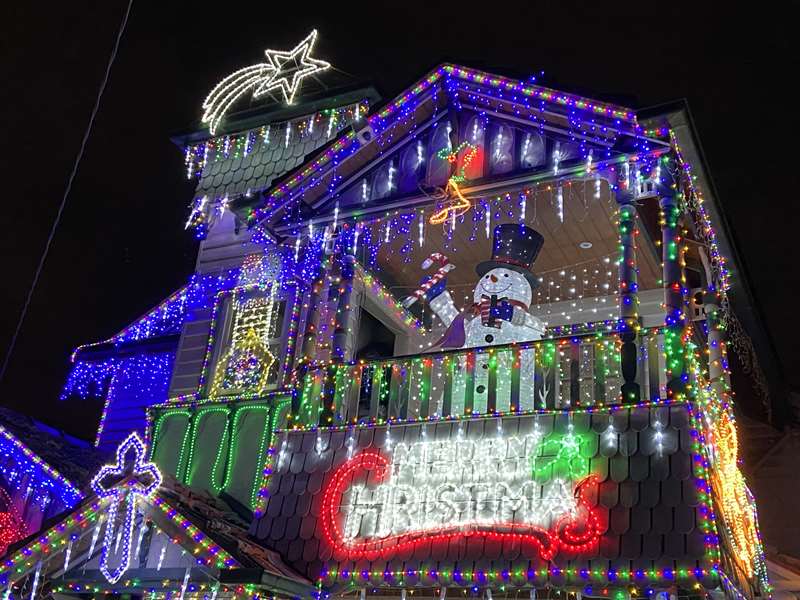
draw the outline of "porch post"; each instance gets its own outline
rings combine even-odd
[[[318,338],[319,320],[319,312],[318,307],[320,298],[324,285],[324,279],[326,268],[323,261],[316,276],[310,287],[301,354],[301,362],[304,364],[310,361],[310,357],[314,355]]]
[[[335,363],[345,360],[347,339],[352,310],[351,304],[355,262],[355,258],[352,254],[341,255],[341,271],[337,309],[334,326],[332,356]]]
[[[636,211],[633,201],[633,195],[627,190],[620,190],[617,195],[619,206],[619,234],[621,255],[619,262],[619,308],[621,347],[621,369],[623,381],[621,387],[623,403],[634,403],[639,401],[641,397],[640,385],[636,382],[637,366],[637,352],[636,341],[639,325],[638,304],[639,306],[637,271],[635,244],[635,217]]]
[[[712,290],[707,290],[704,295],[703,303],[705,308],[707,332],[709,381],[721,398],[729,389],[728,369],[724,326],[722,319],[722,312],[719,300],[719,294]]]
[[[686,313],[684,307],[684,294],[685,280],[683,254],[681,247],[681,235],[678,228],[680,209],[674,196],[664,196],[660,198],[661,214],[663,281],[665,300],[665,321],[664,350],[666,359],[667,381],[667,398],[671,399],[685,392],[687,379],[684,350],[686,327]]]

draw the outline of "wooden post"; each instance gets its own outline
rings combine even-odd
[[[725,335],[719,298],[719,294],[712,290],[707,290],[704,295],[703,304],[705,309],[706,317],[708,352],[708,361],[709,379],[712,386],[721,398],[730,388],[728,371]]]
[[[318,273],[310,288],[308,300],[302,346],[301,363],[305,363],[310,361],[311,357],[315,355],[319,325],[319,312],[318,307],[321,295],[323,291],[326,269],[322,264]]]
[[[623,381],[621,385],[622,399],[623,403],[635,403],[640,401],[641,395],[640,385],[636,382],[637,366],[637,355],[636,340],[639,327],[638,304],[638,288],[635,243],[635,210],[632,194],[626,191],[620,191],[617,197],[619,205],[619,234],[621,253],[619,264],[619,308],[621,347],[621,369]]]
[[[345,360],[346,352],[346,347],[352,311],[351,303],[354,274],[355,257],[351,255],[345,255],[341,257],[341,277],[338,285],[340,290],[338,301],[333,337],[332,357],[334,361],[339,362]]]
[[[686,389],[687,377],[684,350],[685,339],[686,315],[684,308],[684,275],[680,233],[678,224],[680,213],[680,209],[675,198],[671,196],[665,196],[660,199],[661,214],[663,277],[665,300],[665,319],[664,350],[666,359],[667,381],[667,397],[671,399],[683,394]]]

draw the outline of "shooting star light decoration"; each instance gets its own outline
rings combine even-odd
[[[267,62],[253,65],[239,70],[226,77],[214,87],[203,103],[204,114],[201,120],[209,125],[209,132],[214,135],[229,108],[246,93],[255,87],[252,97],[256,99],[280,89],[286,104],[292,104],[301,83],[306,77],[328,69],[332,66],[327,62],[310,57],[317,37],[317,29],[313,31],[290,51],[265,50]]]

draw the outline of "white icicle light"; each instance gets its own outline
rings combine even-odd
[[[491,208],[487,205],[485,213],[485,234],[487,239],[489,239],[491,235]]]
[[[424,147],[422,141],[418,139],[416,149],[417,162],[415,166],[419,166],[424,160]]]
[[[31,588],[30,600],[34,600],[37,590],[41,572],[42,564],[41,560],[37,563]]]
[[[594,198],[596,199],[600,199],[601,195],[601,182],[599,177],[595,179],[594,184]]]
[[[164,544],[161,549],[157,563],[157,572],[158,570],[159,572],[162,567],[166,552],[166,544]]]
[[[563,189],[560,184],[557,189],[557,215],[560,222],[564,223],[564,210]]]
[[[330,139],[333,128],[335,120],[336,113],[332,111],[329,119],[326,133],[326,137]]]
[[[70,540],[65,551],[63,571],[66,575],[67,569],[68,571],[72,550],[73,544],[73,540]]]
[[[339,209],[339,205],[338,201],[337,201],[334,208],[334,217],[332,225],[332,231],[335,232],[338,222]]]
[[[134,560],[138,560],[140,555],[143,539],[147,529],[147,525],[146,521],[143,516],[142,521],[140,526],[139,533],[135,550],[132,556]]]
[[[558,176],[559,171],[559,167],[561,158],[560,153],[560,142],[555,142],[555,148],[553,152],[553,174]]]
[[[362,182],[361,190],[361,194],[362,202],[366,202],[368,199],[368,184],[366,179],[363,179]]]
[[[290,139],[291,129],[291,123],[287,122],[285,132],[285,147],[288,148],[289,143]]]
[[[294,252],[294,259],[296,263],[299,259],[300,251],[300,247],[301,241],[299,235],[298,236],[295,241]]]
[[[420,218],[418,224],[418,241],[420,249],[424,243],[424,223],[425,217],[424,212],[420,212]]]
[[[394,186],[394,175],[396,170],[393,162],[390,162],[388,170],[388,179],[387,184],[388,190],[392,190]]]
[[[182,584],[180,591],[179,600],[183,600],[185,595],[186,589],[187,589],[191,571],[191,567],[189,565],[186,569]]]

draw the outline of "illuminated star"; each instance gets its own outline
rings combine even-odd
[[[287,104],[292,104],[295,95],[303,79],[315,73],[329,69],[331,65],[327,62],[310,57],[318,32],[314,30],[293,49],[287,52],[267,50],[265,52],[270,65],[274,70],[273,74],[258,87],[253,96],[257,98],[279,87]]]
[[[273,91],[280,90],[286,103],[291,104],[302,80],[311,75],[328,69],[331,65],[325,61],[310,57],[318,32],[314,30],[291,51],[264,50],[268,61],[243,68],[226,77],[215,86],[203,102],[204,113],[201,120],[209,125],[209,132],[213,135],[230,107],[245,94],[254,88],[253,98],[258,98]]]

